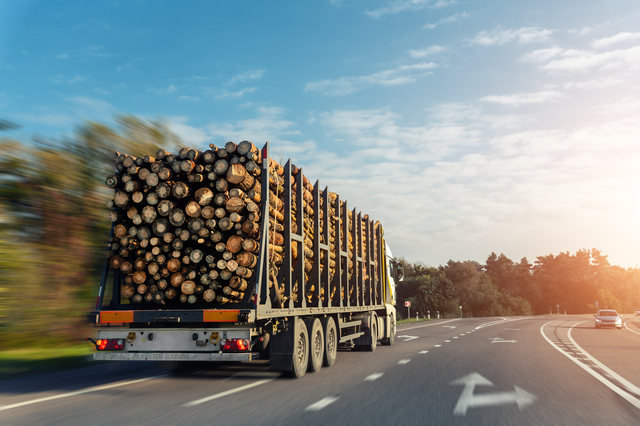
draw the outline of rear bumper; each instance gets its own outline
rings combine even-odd
[[[118,361],[249,361],[253,358],[251,353],[172,353],[152,352],[148,353],[124,352],[98,352],[93,354],[93,360]]]

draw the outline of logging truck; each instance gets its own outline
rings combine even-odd
[[[386,244],[382,225],[348,206],[337,194],[310,182],[290,160],[283,166],[269,157],[269,143],[260,150],[247,140],[237,144],[230,142],[219,148],[212,144],[206,152],[185,148],[175,155],[160,149],[155,156],[135,157],[119,153],[115,155],[116,173],[108,176],[105,183],[115,191],[109,203],[112,228],[95,308],[86,319],[97,327],[97,339],[87,337],[95,346],[94,360],[124,361],[217,362],[269,359],[271,368],[298,377],[334,364],[339,346],[362,351],[375,351],[377,344],[392,345],[396,331],[395,282],[402,279],[402,270]]]

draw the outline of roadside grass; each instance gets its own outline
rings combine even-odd
[[[434,320],[432,317],[432,319],[420,318],[416,321],[416,319],[414,318],[406,318],[408,319],[397,320],[396,324],[400,325],[401,324],[405,324],[419,322],[426,322]]]
[[[16,349],[12,350],[0,351],[0,380],[5,380],[32,375],[84,367],[94,364],[90,353],[95,351],[91,344],[87,343],[64,347],[42,348]]]

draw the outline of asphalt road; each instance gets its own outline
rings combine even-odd
[[[434,321],[399,326],[395,346],[378,346],[374,353],[339,351],[336,365],[296,380],[283,377],[269,370],[268,362],[259,360],[215,369],[204,369],[178,375],[149,363],[112,363],[59,373],[0,382],[0,425],[201,425],[205,424],[248,425],[360,425],[383,424],[421,425],[638,425],[640,421],[640,321],[631,316],[623,316],[625,327],[621,330],[595,330],[592,316],[549,315],[534,317],[482,318]]]

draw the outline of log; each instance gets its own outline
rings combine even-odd
[[[171,179],[173,176],[173,172],[170,168],[162,167],[157,173],[158,178],[163,181],[167,181]]]
[[[190,190],[188,185],[186,183],[182,182],[175,182],[172,188],[172,194],[173,194],[175,198],[180,199],[184,198],[189,195]]]
[[[202,296],[203,298],[206,302],[210,302],[214,301],[216,296],[214,291],[212,289],[208,289],[204,291]]]
[[[149,192],[146,197],[146,202],[150,205],[154,206],[158,204],[160,200],[160,197],[154,192]]]
[[[171,211],[174,207],[174,203],[172,201],[164,199],[164,200],[160,201],[157,206],[157,213],[161,216],[165,217],[169,215]]]
[[[215,212],[215,208],[214,208],[210,206],[206,206],[201,209],[201,217],[205,220],[212,219],[214,216]]]
[[[239,265],[242,266],[249,268],[254,268],[257,263],[257,258],[253,253],[246,251],[245,251],[238,254],[236,260]]]
[[[167,261],[167,269],[171,272],[179,272],[182,267],[182,266],[179,260],[175,259],[171,259]]]
[[[194,249],[189,255],[191,262],[196,264],[203,260],[204,256],[202,251],[198,249]]]
[[[146,272],[139,270],[137,270],[133,272],[133,279],[134,283],[139,284],[141,284],[145,282],[147,278],[147,276]]]
[[[133,297],[136,291],[134,287],[131,285],[124,285],[121,289],[121,297],[129,299]]]
[[[186,206],[184,210],[187,215],[193,218],[195,218],[200,217],[201,213],[201,207],[199,203],[195,201],[190,201]]]
[[[162,218],[158,218],[153,222],[152,226],[152,230],[155,235],[159,237],[162,237],[167,231],[169,227],[169,223],[166,219]]]
[[[169,281],[172,286],[176,288],[180,287],[185,281],[185,277],[183,273],[181,272],[175,272],[170,276]]]
[[[244,201],[239,197],[231,197],[226,201],[225,205],[225,209],[230,213],[239,213],[244,209],[245,205]]]
[[[189,232],[193,235],[195,235],[199,234],[199,231],[205,228],[205,225],[203,220],[199,218],[196,218],[189,220],[188,225]]]
[[[229,185],[226,179],[222,178],[218,178],[215,183],[215,187],[218,192],[224,192],[228,190]]]
[[[135,191],[131,196],[131,199],[134,203],[139,204],[143,202],[145,198],[144,193],[139,191]]]
[[[129,203],[130,198],[128,193],[124,191],[119,191],[119,190],[115,192],[114,196],[113,201],[115,205],[116,206],[120,208],[126,208]]]
[[[218,205],[219,206],[224,206],[229,197],[228,196],[228,195],[223,192],[224,193],[219,193],[214,196],[214,204]]]
[[[194,197],[196,202],[202,207],[207,206],[212,202],[214,195],[212,191],[208,188],[206,187],[202,187],[195,192]]]
[[[244,239],[241,237],[237,235],[233,235],[228,238],[226,245],[226,250],[234,254],[239,252],[243,249],[243,245]]]
[[[158,184],[155,189],[156,193],[161,199],[165,199],[169,197],[172,193],[172,184],[167,182],[163,182],[159,184]]]
[[[157,217],[157,213],[156,209],[152,206],[150,205],[146,205],[142,210],[141,216],[144,222],[150,224],[154,222]]]
[[[229,167],[229,165],[228,161],[222,158],[220,158],[220,159],[216,161],[214,165],[213,170],[217,175],[225,175]]]
[[[191,281],[184,281],[181,286],[181,290],[183,294],[190,295],[194,294],[196,289],[196,285],[195,282]]]
[[[228,182],[235,185],[240,184],[244,180],[246,175],[246,171],[244,165],[240,164],[230,164],[226,173],[226,178]]]
[[[184,211],[179,208],[173,208],[169,215],[169,220],[172,225],[178,227],[184,224],[186,217]]]

